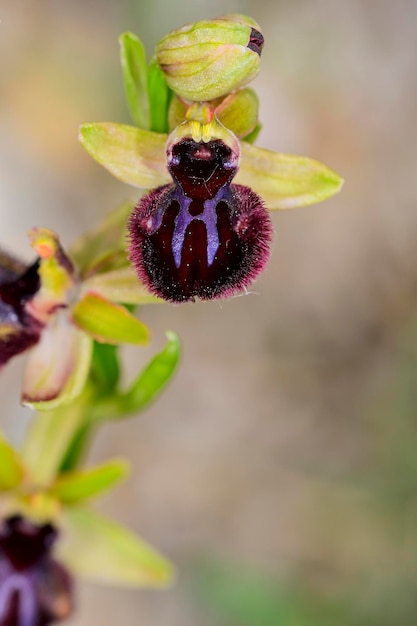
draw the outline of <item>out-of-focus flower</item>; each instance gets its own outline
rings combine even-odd
[[[80,131],[80,141],[89,154],[122,181],[152,191],[140,199],[129,220],[129,256],[141,280],[153,294],[172,302],[228,297],[248,287],[266,265],[271,241],[272,227],[267,210],[294,208],[321,201],[337,193],[344,181],[324,165],[310,158],[281,154],[251,146],[260,129],[257,97],[251,89],[244,87],[258,72],[263,39],[259,26],[248,16],[231,15],[185,26],[167,35],[157,44],[155,56],[147,68],[144,47],[134,35],[127,33],[121,37],[121,56],[127,97],[132,116],[138,127],[111,123],[83,124]]]
[[[123,275],[114,276],[112,271],[102,272],[96,250],[85,253],[84,263],[89,269],[89,275],[83,278],[76,269],[74,264],[62,247],[55,233],[47,229],[35,228],[30,233],[31,244],[38,256],[36,263],[20,272],[3,257],[3,269],[0,274],[0,366],[4,364],[12,357],[31,347],[24,375],[22,402],[40,408],[53,408],[72,401],[83,389],[90,368],[93,340],[110,344],[129,343],[143,345],[149,340],[149,332],[146,326],[132,315],[126,308],[112,300],[129,302],[129,290],[131,300],[140,301],[136,290],[124,289]],[[115,264],[107,259],[108,269],[112,270]],[[77,252],[81,257],[82,245]]]
[[[99,513],[92,508],[91,501],[112,489],[127,477],[129,464],[124,459],[113,459],[95,467],[66,470],[59,469],[67,449],[63,445],[76,431],[77,422],[66,408],[62,420],[52,411],[39,416],[28,433],[21,454],[14,450],[0,434],[0,519],[5,520],[0,528],[0,626],[32,626],[32,622],[4,622],[6,611],[17,610],[14,604],[10,609],[10,595],[16,587],[24,592],[25,584],[21,577],[10,576],[21,570],[34,580],[52,614],[64,616],[64,604],[58,604],[57,592],[65,588],[66,582],[62,569],[50,564],[49,551],[58,530],[59,538],[54,552],[59,562],[75,576],[84,576],[96,581],[115,585],[141,587],[166,587],[172,583],[174,573],[172,565],[161,555],[143,540],[114,520]],[[21,612],[28,606],[23,595],[21,606]],[[57,600],[53,605],[51,596]]]
[[[60,621],[70,616],[73,609],[72,579],[67,570],[53,558],[51,552],[57,537],[57,531],[52,524],[36,524],[18,514],[3,520],[0,525],[0,626],[43,626]]]

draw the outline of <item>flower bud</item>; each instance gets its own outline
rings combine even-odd
[[[215,114],[221,124],[234,133],[240,139],[247,137],[254,130],[258,123],[258,117],[259,101],[255,92],[250,88],[245,88],[234,92],[223,98],[217,99],[211,103]],[[187,117],[187,112],[189,105],[177,96],[175,94],[171,100],[168,115],[169,127],[171,131],[184,121]]]
[[[205,20],[185,26],[170,33],[159,42],[156,48],[156,57],[170,87],[177,95],[190,101],[207,101],[221,97],[245,85],[255,78],[259,70],[260,57],[264,41],[259,25],[249,17],[242,15],[230,15],[213,20]]]

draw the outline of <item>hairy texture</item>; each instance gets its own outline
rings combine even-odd
[[[3,521],[0,527],[0,626],[44,626],[68,617],[72,611],[72,580],[65,569],[51,557],[50,553],[58,532],[49,524],[37,525],[19,516],[13,516]]]

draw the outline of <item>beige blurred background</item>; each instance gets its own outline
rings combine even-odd
[[[412,0],[176,0],[83,0],[0,0],[0,188],[1,244],[30,259],[26,231],[35,224],[57,229],[66,245],[123,200],[135,198],[135,190],[116,181],[88,157],[77,143],[77,128],[82,121],[129,121],[118,62],[118,34],[129,29],[142,37],[149,50],[164,33],[187,22],[231,12],[249,12],[262,26],[266,41],[260,75],[254,84],[261,98],[262,131],[257,144],[279,151],[316,157],[347,179],[342,194],[320,205],[273,215],[276,234],[271,262],[250,295],[219,303],[148,307],[142,314],[154,333],[150,350],[126,352],[127,378],[162,344],[164,329],[176,330],[183,341],[183,361],[175,382],[157,403],[140,418],[105,427],[91,452],[94,460],[125,454],[132,460],[133,477],[101,506],[147,538],[177,564],[180,574],[176,587],[166,592],[114,590],[87,583],[79,585],[79,610],[71,626],[210,626],[415,625],[417,606],[417,272],[417,4]],[[16,359],[0,377],[2,424],[15,441],[19,440],[31,415],[17,406],[23,359]]]

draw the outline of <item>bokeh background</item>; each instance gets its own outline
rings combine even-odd
[[[78,612],[69,625],[202,626],[414,626],[417,612],[417,162],[417,3],[413,0],[117,0],[0,0],[0,182],[1,244],[30,260],[26,231],[35,224],[57,229],[66,245],[125,199],[135,199],[135,190],[116,181],[88,157],[77,143],[77,128],[82,121],[129,121],[118,62],[118,34],[129,29],[142,37],[149,50],[164,33],[187,22],[231,12],[248,12],[262,25],[266,41],[260,75],[254,85],[261,98],[262,131],[257,144],[280,151],[315,156],[347,179],[342,194],[320,205],[273,215],[276,234],[271,262],[250,295],[223,302],[146,308],[142,315],[154,331],[151,349],[126,351],[126,380],[163,342],[165,328],[175,329],[183,340],[183,360],[177,378],[163,397],[145,415],[105,428],[92,449],[92,460],[127,454],[133,463],[133,477],[101,506],[149,540],[177,564],[180,574],[175,588],[165,592],[108,589],[88,583],[79,584]],[[17,405],[23,359],[15,359],[0,377],[1,424],[18,442],[31,415]]]

